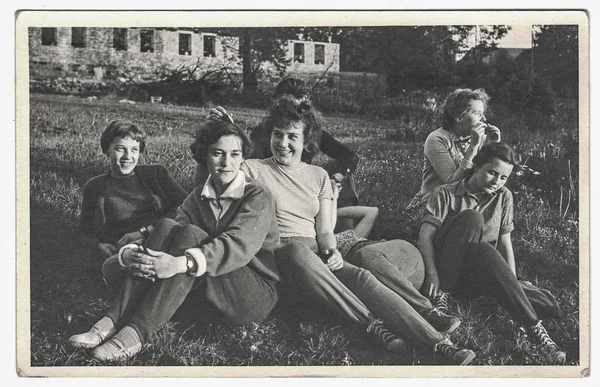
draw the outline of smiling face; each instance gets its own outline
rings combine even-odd
[[[222,194],[232,181],[234,180],[238,173],[243,160],[242,141],[238,136],[232,134],[220,137],[218,141],[208,147],[206,159],[207,168],[210,174],[218,194]]]
[[[296,122],[294,123],[290,123],[286,128],[274,127],[270,140],[270,148],[273,155],[279,163],[288,166],[295,166],[301,164],[302,153],[304,149],[304,124],[301,122]]]
[[[485,122],[485,108],[484,103],[480,100],[470,100],[468,109],[458,118],[457,126],[456,128],[459,135],[467,135],[470,133],[471,129],[478,125],[481,122]]]
[[[111,172],[113,176],[122,177],[131,175],[138,162],[140,153],[140,142],[129,137],[122,138],[120,137],[115,137],[109,146],[107,153],[110,160]]]
[[[484,192],[490,194],[498,190],[504,186],[513,169],[514,166],[496,157],[494,157],[491,161],[477,168],[474,173],[469,179],[467,183],[469,190],[473,193],[480,193]]]

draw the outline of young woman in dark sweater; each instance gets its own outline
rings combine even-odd
[[[205,164],[210,174],[204,184],[195,188],[178,209],[175,220],[164,218],[158,222],[143,247],[133,244],[122,246],[117,260],[131,272],[124,282],[118,297],[107,312],[88,332],[70,337],[69,342],[74,347],[95,348],[92,354],[96,359],[106,361],[134,356],[160,327],[168,322],[192,289],[198,289],[222,314],[228,323],[236,325],[262,322],[268,315],[277,301],[276,285],[279,280],[274,251],[279,242],[274,203],[270,191],[246,176],[239,168],[250,150],[250,141],[239,127],[231,123],[213,121],[206,124],[198,133],[191,149],[197,162]]]
[[[105,129],[101,137],[100,144],[103,152],[110,159],[110,170],[106,173],[92,178],[84,185],[79,226],[82,233],[95,237],[98,241],[97,246],[98,253],[104,261],[102,270],[105,282],[111,286],[121,284],[127,272],[118,264],[116,255],[120,247],[133,242],[143,242],[161,217],[174,217],[177,208],[183,201],[187,194],[170,175],[166,168],[160,165],[138,165],[139,157],[145,151],[146,133],[130,121],[113,120]]]

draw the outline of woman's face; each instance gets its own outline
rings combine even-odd
[[[485,108],[483,102],[479,100],[470,100],[467,110],[458,118],[457,127],[458,134],[465,135],[469,134],[471,130],[475,127],[481,122],[485,122]]]
[[[473,193],[479,193],[483,192],[490,194],[498,190],[504,186],[513,169],[513,165],[494,157],[490,162],[476,168],[475,172],[469,180],[470,187],[472,188]]]
[[[215,143],[209,146],[207,152],[207,167],[218,194],[223,193],[230,183],[234,180],[238,173],[243,160],[242,141],[238,136],[232,134],[223,136]]]
[[[117,177],[122,177],[131,175],[138,162],[140,153],[140,142],[129,137],[122,138],[120,137],[115,137],[109,146],[107,153],[110,160],[111,174]]]
[[[274,127],[270,140],[270,148],[273,155],[279,163],[288,166],[295,166],[301,164],[301,158],[304,147],[304,133],[303,135],[304,125],[301,121],[295,123],[291,123],[286,127]]]

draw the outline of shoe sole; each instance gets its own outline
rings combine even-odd
[[[462,361],[460,365],[469,365],[475,357],[476,356],[474,352],[472,351],[471,350],[466,358]]]
[[[446,329],[445,333],[448,334],[453,333],[461,324],[461,320],[457,318],[456,317],[447,329]]]
[[[73,348],[89,349],[93,349],[101,345],[102,343],[95,344],[79,342],[77,341],[73,341],[69,340],[68,343],[69,346]]]

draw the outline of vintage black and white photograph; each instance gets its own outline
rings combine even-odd
[[[583,176],[580,140],[588,138],[588,17],[583,11],[473,12],[253,12],[241,23],[242,12],[25,12],[17,15],[17,122],[28,169],[22,173],[22,186],[29,195],[28,229],[17,230],[27,247],[18,253],[18,366],[26,376],[61,375],[66,365],[79,376],[100,376],[107,365],[139,376],[139,367],[165,377],[159,366],[175,366],[188,373],[198,366],[242,366],[232,372],[241,375],[265,366],[275,374],[330,375],[343,368],[347,377],[356,366],[387,366],[386,371],[422,377],[472,372],[491,375],[496,366],[515,366],[515,374],[577,376],[589,363],[588,267],[587,228],[587,172]],[[378,376],[367,369],[361,368],[360,376]]]

